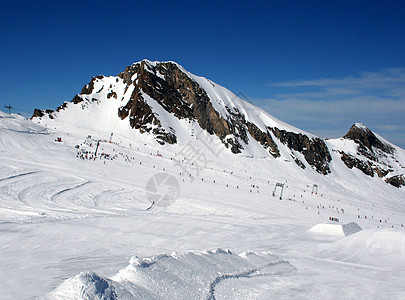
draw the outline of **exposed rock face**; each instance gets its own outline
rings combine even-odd
[[[131,128],[139,129],[141,133],[147,132],[151,132],[155,135],[158,142],[162,144],[165,142],[172,144],[176,143],[177,139],[173,133],[168,133],[163,129],[159,120],[155,114],[153,113],[151,108],[144,100],[141,93],[135,89],[131,96],[130,101],[123,107],[118,110],[118,115],[122,120],[129,116],[129,120]],[[151,124],[155,126],[152,130]]]
[[[248,144],[248,133],[276,158],[280,156],[279,150],[272,137],[270,128],[264,133],[254,124],[245,120],[245,116],[236,109],[227,108],[228,114],[225,119],[212,105],[211,100],[203,89],[174,63],[161,63],[151,67],[144,60],[141,64],[137,64],[127,67],[125,71],[118,76],[127,84],[135,84],[135,88],[130,102],[120,110],[119,115],[122,119],[129,115],[133,118],[138,116],[134,122],[134,128],[139,128],[140,119],[149,122],[157,122],[150,110],[139,104],[142,100],[141,91],[157,101],[167,111],[173,114],[180,119],[185,118],[198,122],[201,128],[212,134],[217,135],[225,145],[230,148],[233,153],[240,153],[243,148],[243,143]],[[308,163],[321,173],[326,174],[330,172],[328,165],[330,158],[325,145],[321,139],[310,141],[308,137],[300,135],[300,139],[296,140],[292,148],[297,151],[303,151]],[[313,150],[317,151],[316,155],[309,152]],[[316,158],[321,158],[322,162],[317,162]],[[305,146],[299,144],[304,142]]]
[[[319,138],[310,138],[307,136],[299,133],[289,132],[275,128],[270,128],[274,134],[282,143],[287,145],[291,149],[295,150],[302,153],[308,163],[312,166],[320,173],[325,175],[330,173],[329,163],[332,159],[327,146],[323,140]],[[298,165],[303,166],[302,162],[299,161],[298,158],[294,158],[294,159]]]
[[[387,153],[392,154],[394,150],[392,147],[380,141],[373,133],[373,132],[363,125],[358,123],[357,123],[352,126],[348,132],[343,138],[354,140],[359,146],[359,150],[365,153],[370,152],[374,154],[373,147],[381,150]]]
[[[75,104],[77,104],[81,102],[83,102],[83,100],[80,96],[79,98],[79,95],[75,95],[73,99],[70,101],[73,102]]]
[[[34,109],[33,115],[32,118],[37,117],[41,118],[42,117],[45,115],[43,111],[39,109]]]
[[[354,167],[360,170],[365,174],[372,177],[376,175],[381,178],[385,178],[385,182],[397,187],[400,187],[404,185],[404,175],[392,175],[393,169],[389,162],[398,162],[395,157],[395,149],[391,146],[383,142],[375,136],[375,134],[364,125],[357,123],[352,126],[347,134],[342,138],[353,140],[357,145],[357,151],[356,156],[340,151],[342,161],[344,162],[347,167],[352,168]]]
[[[140,128],[142,122],[147,123],[153,123],[159,126],[159,121],[143,101],[141,90],[160,104],[167,112],[172,113],[179,119],[187,119],[198,122],[201,128],[212,134],[216,134],[223,142],[226,146],[231,147],[232,152],[236,153],[240,153],[242,148],[238,140],[230,138],[224,139],[229,135],[236,135],[246,142],[245,130],[237,131],[242,125],[244,120],[239,116],[231,116],[230,120],[224,119],[213,107],[210,99],[205,91],[194,81],[189,77],[174,63],[160,63],[155,66],[149,65],[146,61],[127,67],[124,72],[119,74],[119,77],[123,79],[124,83],[136,85],[129,103],[118,112],[121,119],[125,118],[129,115],[132,128]],[[171,143],[176,141],[175,137],[171,135],[166,141]]]
[[[403,186],[405,186],[405,176],[403,175],[397,175],[386,179],[385,181],[390,184],[394,186],[399,188]]]
[[[268,150],[271,155],[276,158],[280,157],[280,153],[276,143],[273,140],[270,133],[269,128],[267,132],[264,132],[259,129],[256,125],[250,122],[247,123],[247,124],[250,135],[261,144],[264,148]]]
[[[51,114],[55,111],[48,109],[47,109],[43,111],[38,109],[34,109],[34,110],[32,118],[37,117],[42,117],[47,114],[52,119],[53,119],[53,115]]]
[[[365,174],[369,176],[374,177],[374,171],[372,167],[372,164],[368,161],[363,161],[349,154],[345,153],[342,150],[341,154],[341,158],[342,160],[348,168],[352,169],[354,167],[360,170]]]
[[[105,76],[102,75],[98,75],[100,76],[93,77],[90,82],[89,84],[85,85],[82,89],[80,94],[83,95],[89,95],[93,92],[94,88],[94,83],[96,79],[101,79]]]

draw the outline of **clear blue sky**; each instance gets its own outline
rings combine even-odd
[[[99,74],[116,75],[128,65],[145,58],[152,60],[175,60],[191,72],[211,79],[237,93],[242,92],[255,104],[265,109],[271,114],[295,126],[324,137],[342,136],[354,122],[361,122],[405,149],[405,31],[405,1],[386,0],[382,1],[301,1],[242,1],[217,2],[179,1],[173,4],[169,1],[35,1],[3,2],[0,12],[0,100],[1,108],[8,104],[29,113],[35,108],[55,108],[65,101],[71,100],[92,77]]]

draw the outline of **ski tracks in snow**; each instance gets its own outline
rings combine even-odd
[[[132,207],[134,203],[133,198],[125,197],[129,192],[128,188],[106,182],[102,182],[90,180],[68,174],[44,170],[39,171],[34,169],[34,171],[21,169],[16,175],[16,170],[7,170],[0,179],[0,189],[4,190],[2,202],[0,206],[8,211],[15,211],[17,216],[22,211],[34,216],[38,216],[42,218],[49,216],[67,218],[72,218],[96,215],[115,215],[117,211],[121,212]]]
[[[281,275],[286,273],[286,268],[291,267],[291,265],[288,261],[282,260],[276,260],[278,261],[271,262],[263,266],[249,270],[237,273],[222,274],[215,278],[215,280],[210,284],[209,289],[209,294],[207,300],[216,300],[215,293],[218,284],[226,280],[233,279],[251,278],[258,277],[263,277]],[[268,272],[262,273],[261,271],[266,268],[270,267],[271,268],[277,268],[277,266],[284,266],[279,270],[275,270],[272,272]]]
[[[86,181],[75,185],[67,187],[53,194],[50,198],[51,201],[59,205],[64,207],[73,209],[73,207],[78,208],[80,208],[80,206],[76,204],[73,200],[75,195],[79,193],[84,193],[86,189],[86,187],[90,185],[92,182],[90,181]]]
[[[23,203],[28,206],[32,208],[52,209],[59,209],[63,207],[51,200],[52,196],[52,192],[56,189],[63,188],[68,183],[64,180],[58,179],[54,180],[45,176],[41,178],[38,178],[33,182],[18,193],[17,198]]]
[[[27,175],[32,175],[37,173],[37,171],[30,171],[32,172],[27,172],[15,175],[9,176],[4,178],[0,178],[0,184],[7,183],[9,183],[10,180],[15,179],[20,179],[22,177],[29,176]]]

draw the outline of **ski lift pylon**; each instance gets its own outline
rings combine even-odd
[[[314,192],[316,196],[318,193],[318,185],[316,184],[314,184],[312,188],[312,190],[311,194],[314,194]]]
[[[284,187],[284,183],[276,183],[275,187],[273,191],[272,196],[275,197],[276,195],[277,186],[278,187],[282,188],[281,189],[280,195],[279,199],[282,200],[282,196]]]

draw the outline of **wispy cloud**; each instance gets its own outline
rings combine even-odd
[[[392,87],[392,84],[405,84],[405,68],[392,68],[390,69],[386,69],[379,72],[361,72],[356,76],[349,76],[339,79],[329,79],[327,78],[311,80],[302,80],[283,82],[275,83],[271,83],[270,86],[287,87],[300,87],[298,86],[306,87],[310,86],[327,87],[337,87],[341,86],[346,87],[354,87],[362,89],[373,88],[388,88]]]
[[[323,137],[336,137],[344,135],[353,123],[361,122],[393,143],[405,148],[405,68],[384,69],[379,72],[362,72],[354,76],[350,76],[339,79],[321,78],[323,79],[292,81],[268,84],[278,91],[271,99],[257,100],[257,104],[270,113],[284,121]]]

